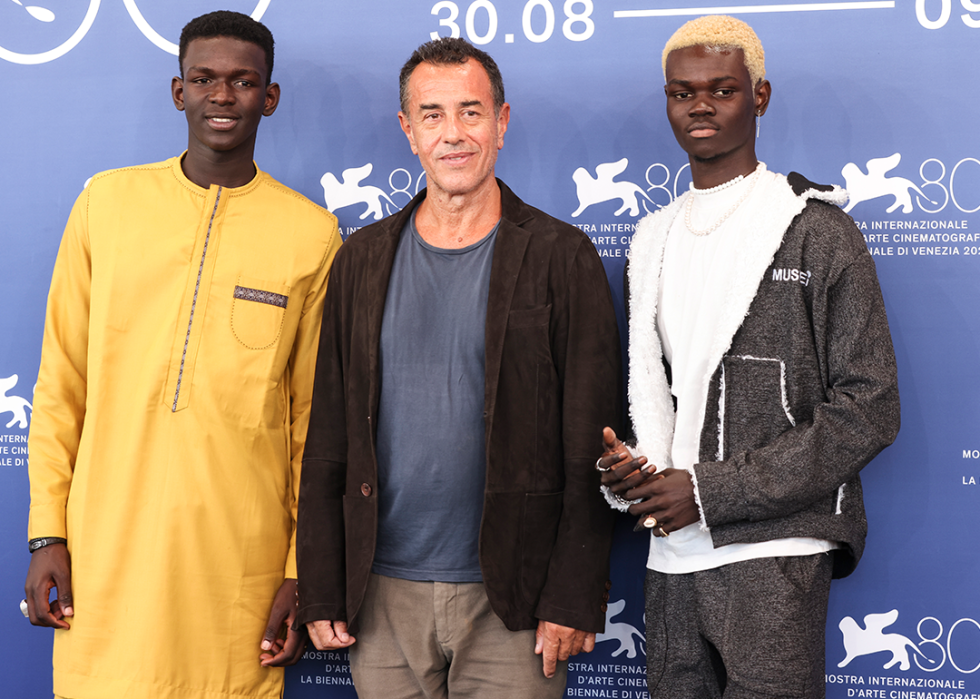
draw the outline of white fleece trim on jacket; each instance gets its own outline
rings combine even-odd
[[[670,466],[675,414],[669,386],[663,366],[663,352],[657,329],[659,283],[667,237],[673,222],[692,193],[687,192],[659,211],[644,217],[638,224],[630,247],[629,280],[629,372],[628,385],[629,409],[637,440],[635,448],[660,469]],[[735,270],[732,284],[723,302],[721,321],[710,344],[706,372],[701,378],[700,394],[701,402],[699,424],[703,425],[711,377],[722,360],[745,317],[793,219],[805,208],[808,199],[820,199],[840,206],[848,200],[846,191],[836,186],[829,192],[809,188],[800,197],[795,194],[784,176],[774,173],[770,182],[758,184],[754,199],[767,201],[767,206],[754,221],[755,229],[749,244],[742,247],[732,263]],[[701,530],[708,531],[697,485],[696,472],[692,472]]]

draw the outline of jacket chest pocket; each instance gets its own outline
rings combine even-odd
[[[719,437],[721,458],[765,445],[796,424],[789,406],[785,376],[785,366],[780,359],[748,356],[728,356],[723,359],[721,391],[722,429]]]
[[[240,343],[250,349],[266,349],[276,344],[282,332],[290,290],[289,286],[248,277],[240,276],[234,289],[231,316],[231,330]]]
[[[508,317],[506,336],[506,340],[516,352],[521,362],[526,363],[530,366],[535,362],[551,363],[550,336],[550,327],[552,304],[528,308],[511,310]],[[525,378],[533,379],[533,376]]]

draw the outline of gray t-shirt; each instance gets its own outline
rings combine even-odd
[[[381,333],[381,390],[377,444],[379,471],[379,526],[373,571],[378,574],[410,580],[450,582],[478,582],[482,580],[478,557],[478,540],[485,486],[485,426],[484,422],[485,324],[493,250],[497,226],[480,241],[461,249],[440,249],[427,244],[416,231],[413,214],[401,235],[388,287]]]

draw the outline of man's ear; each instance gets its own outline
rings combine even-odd
[[[764,115],[768,107],[771,96],[771,85],[768,80],[762,80],[756,87],[754,91],[756,114],[760,116]]]
[[[267,117],[272,115],[276,110],[280,100],[280,86],[274,82],[267,85],[265,103],[263,111],[263,115]]]
[[[414,138],[409,117],[403,112],[399,110],[398,115],[399,122],[402,129],[408,139],[413,154],[418,155],[418,150]]]
[[[510,117],[510,107],[509,103],[504,103],[501,107],[500,111],[496,118],[498,131],[497,138],[497,149],[501,150],[504,144],[504,136],[508,128]]]
[[[171,90],[172,88],[172,98],[175,106],[178,111],[184,111],[183,88],[183,79],[176,75],[172,80]]]

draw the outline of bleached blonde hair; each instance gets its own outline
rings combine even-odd
[[[742,49],[745,63],[753,86],[757,86],[765,77],[765,63],[763,46],[753,29],[743,21],[724,15],[711,15],[690,20],[679,28],[667,42],[662,55],[662,67],[666,81],[666,64],[669,53],[676,50],[698,45],[718,49]]]

